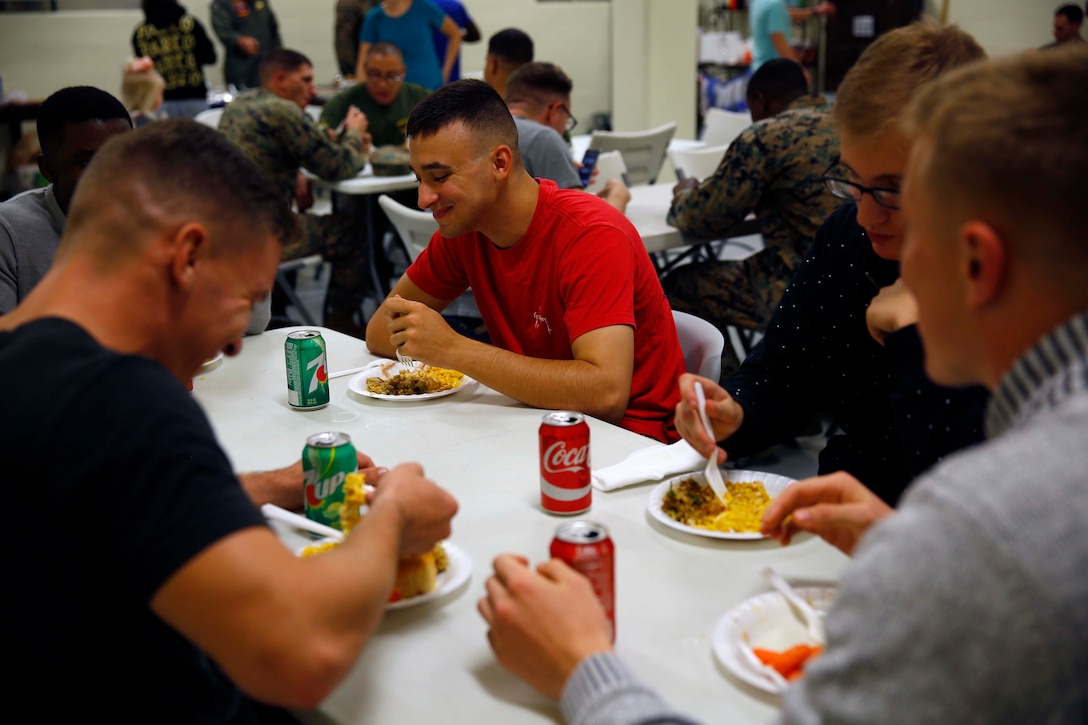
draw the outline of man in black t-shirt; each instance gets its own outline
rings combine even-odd
[[[20,550],[5,558],[0,577],[19,588],[0,597],[0,649],[18,665],[5,678],[5,690],[48,710],[50,719],[70,720],[101,712],[120,722],[280,722],[292,719],[283,707],[315,707],[349,670],[380,619],[392,588],[398,557],[425,552],[449,533],[456,502],[424,477],[418,464],[405,464],[379,478],[368,515],[339,549],[314,559],[299,560],[279,542],[252,503],[302,489],[295,468],[238,482],[205,417],[183,385],[215,353],[237,354],[252,306],[268,294],[278,265],[281,241],[293,231],[290,213],[267,179],[220,134],[191,121],[162,121],[111,140],[97,153],[73,199],[56,264],[26,299],[0,322],[0,373],[9,383],[0,430],[0,454],[12,493],[26,504],[7,529]],[[360,466],[379,474],[365,455]]]

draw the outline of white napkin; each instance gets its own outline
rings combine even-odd
[[[705,465],[705,460],[685,440],[667,446],[657,445],[635,451],[620,463],[601,469],[592,471],[592,484],[600,490],[609,491],[639,483],[661,480],[672,475],[699,470]]]

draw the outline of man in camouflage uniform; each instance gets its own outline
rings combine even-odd
[[[312,64],[304,55],[287,49],[276,49],[267,55],[261,65],[262,87],[258,92],[241,96],[226,108],[218,128],[251,159],[270,174],[286,202],[297,201],[300,213],[310,205],[308,186],[300,172],[301,166],[323,179],[334,181],[350,178],[365,167],[370,144],[366,116],[354,107],[349,108],[344,121],[345,127],[338,140],[312,121],[304,110],[314,93]],[[368,288],[368,267],[364,224],[356,212],[341,212],[323,216],[299,213],[300,234],[284,247],[283,258],[289,259],[317,253],[332,262],[333,268],[326,319],[329,326],[349,332],[358,332],[352,321]]]
[[[339,69],[342,76],[347,77],[353,77],[356,70],[362,25],[367,14],[379,4],[379,0],[337,0],[335,11],[335,50]]]
[[[240,88],[257,88],[260,84],[259,67],[266,53],[282,46],[276,18],[268,4],[268,0],[211,0],[211,18],[213,30],[225,47],[224,75],[226,82]]]
[[[767,62],[753,76],[747,90],[748,102],[755,122],[730,145],[714,175],[701,183],[691,178],[678,183],[667,221],[687,234],[701,238],[719,238],[753,211],[757,216],[766,248],[740,261],[715,260],[686,265],[671,272],[661,281],[673,308],[710,320],[728,337],[728,326],[763,331],[821,222],[841,203],[824,188],[820,177],[839,155],[839,142],[826,101],[807,96],[807,84],[801,67],[793,61],[778,59]],[[722,357],[722,379],[739,367],[739,361],[728,343]]]

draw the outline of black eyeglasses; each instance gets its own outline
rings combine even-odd
[[[831,175],[832,170],[839,166],[839,159],[836,159],[823,174],[821,179],[826,188],[835,196],[842,199],[860,202],[863,195],[867,193],[871,195],[878,205],[892,210],[899,210],[899,190],[895,189],[866,187],[846,179]]]
[[[568,117],[565,126],[566,131],[569,132],[573,130],[577,125],[577,119],[573,115],[568,107],[564,104],[561,103],[557,106],[566,113]]]
[[[403,81],[405,77],[403,73],[388,73],[384,74],[378,71],[367,70],[366,73],[367,80],[377,83],[381,82],[396,83]]]

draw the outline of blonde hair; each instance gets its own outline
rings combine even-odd
[[[920,90],[900,128],[911,139],[930,142],[928,163],[921,181],[933,199],[941,199],[940,210],[950,222],[979,217],[993,226],[1026,257],[1044,263],[1058,277],[1073,276],[1068,281],[1080,289],[1088,259],[1083,208],[1085,191],[1088,187],[1088,89],[1088,44],[1073,44],[1044,52],[1024,54],[961,69]]]
[[[148,67],[140,63],[141,58],[126,64],[124,68],[121,89],[121,101],[130,112],[140,112],[144,114],[151,114],[158,110],[160,95],[165,88],[165,79],[152,67]]]
[[[876,138],[900,121],[918,87],[949,70],[985,57],[985,53],[972,36],[955,26],[942,26],[932,21],[921,21],[885,34],[868,47],[846,75],[839,88],[833,111],[835,124],[840,133],[863,138]]]

